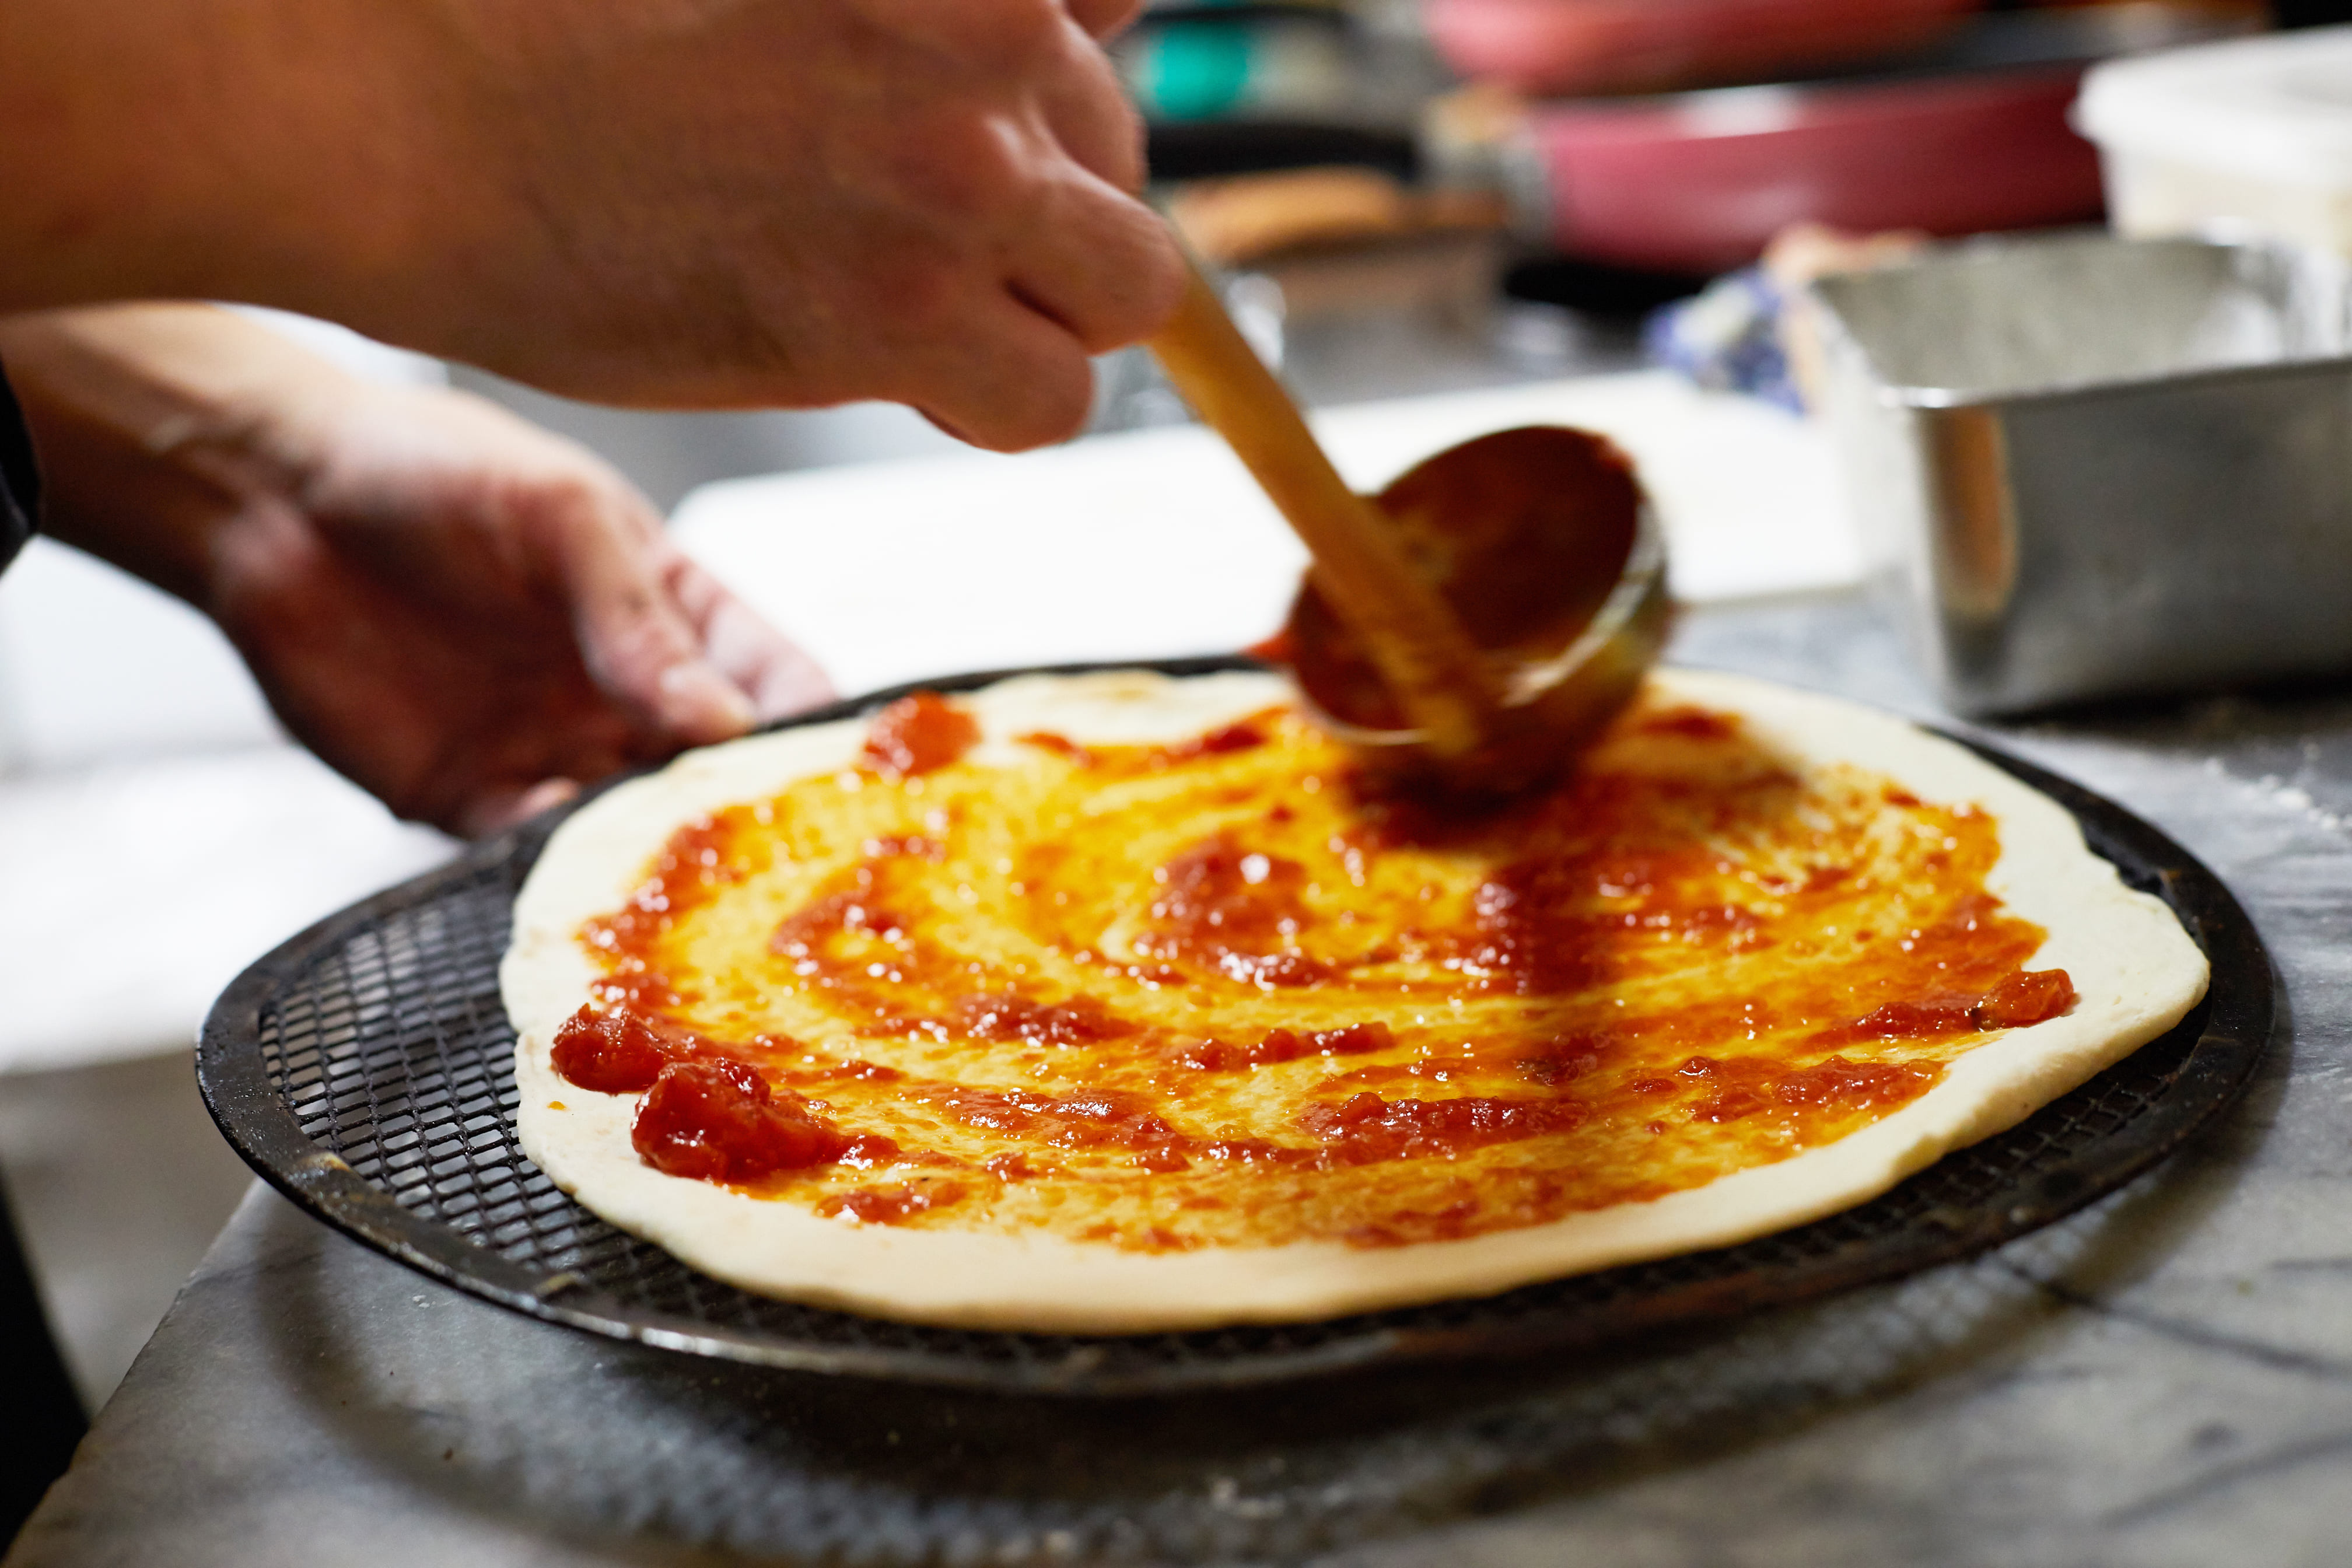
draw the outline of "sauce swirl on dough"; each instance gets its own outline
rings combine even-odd
[[[604,975],[553,1044],[556,1070],[592,1092],[642,1092],[635,1142],[647,1163],[851,1223],[1037,1231],[1150,1251],[1330,1239],[1370,1247],[1472,1236],[1679,1191],[1836,1141],[1915,1100],[1991,1033],[2061,1015],[2074,998],[2063,971],[2025,969],[2046,934],[1986,892],[1998,825],[1974,808],[1932,804],[1860,769],[1792,770],[1730,715],[1646,700],[1626,712],[1570,781],[1492,816],[1466,818],[1362,793],[1343,754],[1293,714],[1274,710],[1178,745],[1108,746],[1029,734],[1010,763],[967,761],[978,731],[950,701],[923,693],[878,715],[858,773],[813,778],[679,827],[625,905],[581,932]]]

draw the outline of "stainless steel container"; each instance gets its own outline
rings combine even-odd
[[[2064,236],[1950,247],[1902,267],[1824,279],[1814,289],[1825,374],[1824,404],[1877,575],[1911,627],[1916,647],[1955,709],[1993,714],[2102,696],[2167,691],[2352,668],[2352,369],[2343,262],[2264,244]]]

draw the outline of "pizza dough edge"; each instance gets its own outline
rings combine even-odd
[[[2204,994],[2208,966],[2177,919],[2159,900],[2125,888],[2061,806],[1961,748],[1876,710],[1744,677],[1668,669],[1656,678],[1675,697],[1740,713],[1756,733],[1810,763],[1850,762],[1887,774],[1925,799],[1979,802],[2000,816],[2003,852],[1987,883],[2017,913],[2052,931],[2032,966],[2068,968],[2080,995],[2074,1012],[1969,1051],[1921,1099],[1845,1140],[1655,1200],[1575,1215],[1542,1226],[1388,1249],[1325,1243],[1153,1254],[1030,1237],[855,1225],[653,1171],[636,1158],[627,1132],[638,1096],[601,1096],[563,1083],[547,1060],[553,1028],[576,1007],[595,971],[572,935],[585,918],[616,908],[661,840],[687,816],[849,763],[865,732],[863,719],[790,730],[700,752],[598,797],[559,828],[521,892],[500,983],[517,1031],[518,1132],[526,1152],[556,1183],[620,1227],[656,1241],[700,1269],[756,1292],[906,1321],[964,1327],[1088,1332],[1136,1332],[1312,1319],[1503,1290],[1533,1281],[1748,1240],[1864,1203],[1949,1151],[2001,1131],[2171,1027]],[[1287,691],[1277,677],[1245,673],[1174,679],[1146,671],[1014,679],[968,697],[992,745],[1030,730],[1054,729],[1082,741],[1176,739],[1258,710]]]

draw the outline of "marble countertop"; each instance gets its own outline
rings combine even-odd
[[[961,1395],[747,1371],[570,1333],[461,1297],[339,1238],[259,1189],[247,1199],[7,1560],[8,1564],[467,1565],[1306,1562],[1357,1565],[1712,1564],[2321,1565],[2352,1556],[2352,693],[2141,705],[1998,731],[2003,744],[2129,805],[2203,857],[2249,906],[2284,981],[2283,1026],[2247,1095],[2179,1156],[2074,1218],[1973,1260],[1811,1304],[1587,1355],[1189,1400],[1067,1404]],[[1890,635],[1856,599],[1832,596],[1702,610],[1685,621],[1676,653],[1932,715]]]

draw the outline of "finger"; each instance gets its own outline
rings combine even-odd
[[[1008,287],[973,307],[971,324],[955,337],[922,345],[923,359],[911,366],[900,397],[950,434],[979,447],[1014,452],[1066,439],[1079,431],[1092,405],[1092,371],[1085,346],[1048,311],[1020,297]]]
[[[1091,42],[1073,32],[1065,37],[1059,57],[1043,75],[1034,95],[1055,142],[1083,167],[1122,193],[1139,191],[1146,176],[1143,126],[1108,57]]]
[[[1144,205],[1085,174],[1072,170],[1045,191],[1038,220],[1025,226],[1008,262],[1008,279],[1016,295],[1067,331],[1088,353],[1100,353],[1146,337],[1165,322],[1181,297],[1185,279],[1182,258],[1166,225]]]
[[[682,555],[677,555],[667,574],[670,591],[695,626],[707,660],[750,698],[758,719],[769,721],[830,701],[836,693],[821,666],[705,571]]]
[[[823,668],[796,647],[787,644],[784,657],[747,676],[736,678],[750,695],[759,721],[769,722],[800,714],[836,700],[839,691]]]
[[[698,658],[688,658],[670,665],[658,675],[653,708],[666,735],[686,744],[706,744],[736,737],[749,731],[757,716],[750,696],[722,672]]]
[[[599,506],[564,520],[557,553],[583,663],[597,684],[661,742],[677,744],[704,743],[738,735],[749,729],[755,714],[750,696],[705,659],[697,629],[663,579],[664,552],[635,531],[635,518]]]
[[[1171,313],[1184,286],[1182,259],[1164,222],[1133,195],[1145,176],[1140,121],[1129,104],[1106,58],[1089,44],[1075,43],[1065,69],[1053,76],[1037,99],[1053,146],[1032,158],[1034,207],[1017,229],[1010,271],[1017,290],[1066,327],[1094,353],[1147,336]]]
[[[501,683],[501,700],[426,752],[405,791],[383,793],[383,797],[400,815],[468,837],[496,830],[561,798],[567,781],[595,781],[638,763],[664,759],[677,747],[648,747],[643,729],[576,671],[563,680],[506,678]]]

